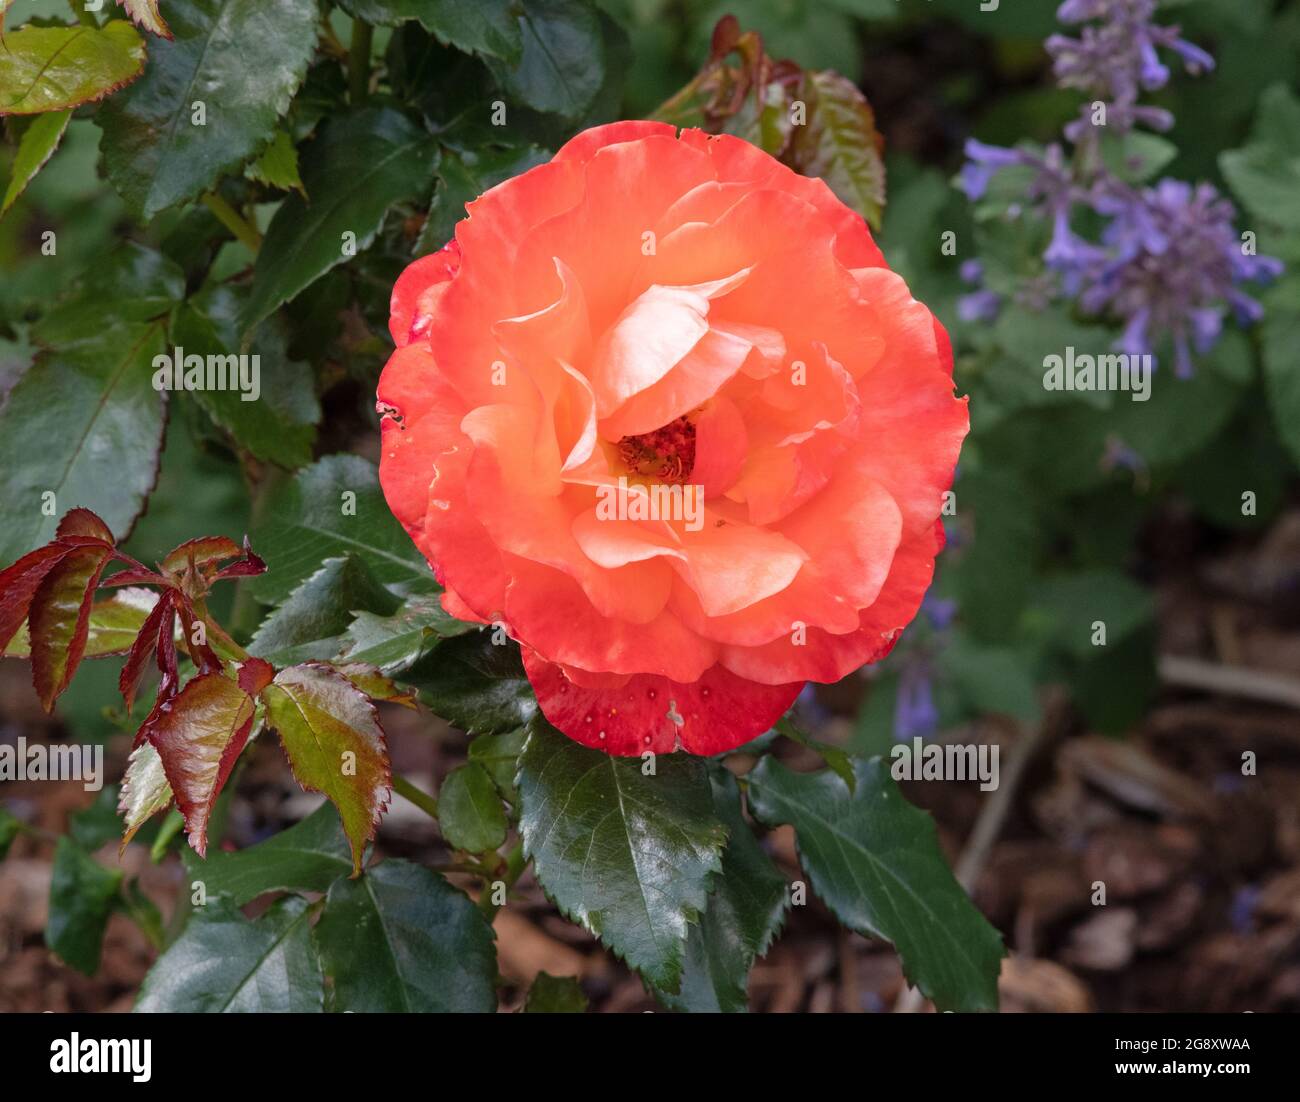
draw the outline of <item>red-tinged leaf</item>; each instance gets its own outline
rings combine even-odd
[[[206,640],[206,624],[197,618],[189,598],[179,591],[175,591],[174,601],[181,623],[184,642],[191,659],[199,672],[204,674],[219,671],[224,665]]]
[[[107,587],[149,585],[170,585],[168,579],[153,571],[143,567],[124,569],[102,580],[101,585]]]
[[[150,732],[165,714],[170,703],[177,693],[179,684],[175,638],[176,613],[173,601],[168,597],[165,601],[165,608],[159,624],[155,645],[156,658],[161,677],[153,708],[137,732],[133,745],[137,747],[151,737]]]
[[[56,532],[56,539],[77,536],[100,540],[111,546],[115,545],[115,538],[103,520],[90,510],[78,507],[67,512],[61,519]]]
[[[135,748],[130,755],[119,799],[118,808],[126,827],[119,851],[124,850],[140,827],[155,814],[166,809],[173,802],[173,793],[156,748],[150,742],[144,742]]]
[[[163,570],[173,573],[182,573],[193,562],[194,566],[201,568],[208,565],[212,565],[241,555],[241,547],[229,538],[217,536],[192,539],[181,544],[168,553],[161,563]]]
[[[146,50],[139,33],[128,23],[116,19],[101,27],[80,25],[46,27],[28,23],[6,37],[0,52],[0,115],[28,115],[69,108],[98,101],[137,79],[144,69]]]
[[[243,577],[256,576],[266,572],[267,568],[265,562],[251,550],[247,536],[245,536],[240,560],[221,568],[216,575],[215,580]]]
[[[275,669],[272,664],[262,659],[254,657],[240,665],[238,673],[238,682],[241,688],[251,696],[258,696],[273,679],[275,674]]]
[[[45,577],[68,552],[67,548],[51,543],[27,554],[0,573],[0,654],[5,653],[11,640],[27,618],[32,599]]]
[[[30,634],[33,684],[45,710],[51,712],[56,699],[67,687],[83,655],[88,635],[90,613],[99,577],[113,551],[103,545],[71,548],[46,575],[33,595],[28,618]]]
[[[157,594],[149,590],[135,588],[124,590],[110,598],[95,601],[91,610],[83,659],[127,654],[158,599]],[[30,658],[30,642],[25,624],[13,638],[5,651],[5,657]]]
[[[208,822],[212,808],[251,732],[255,713],[254,700],[233,681],[219,673],[195,675],[174,698],[162,706],[149,728],[148,739],[159,754],[166,777],[182,813],[191,847],[202,856],[206,851]]]
[[[171,611],[172,591],[168,590],[161,596],[138,633],[119,676],[119,689],[122,694],[128,712],[132,710],[135,696],[149,660],[156,650],[160,628],[164,617]]]
[[[417,711],[417,693],[401,687],[375,667],[365,663],[346,663],[333,667],[355,686],[373,700],[396,704]]]
[[[353,851],[354,874],[359,874],[365,843],[371,839],[391,794],[391,773],[384,735],[371,701],[340,672],[325,664],[309,663],[281,670],[262,694],[269,726],[276,728],[296,779],[305,789],[323,793],[337,808]]]
[[[158,0],[118,0],[118,5],[124,7],[134,23],[155,35],[174,41],[174,36],[160,15]]]

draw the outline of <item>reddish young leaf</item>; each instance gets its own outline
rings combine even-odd
[[[240,546],[227,537],[215,536],[191,539],[179,545],[166,555],[161,564],[164,570],[173,573],[179,573],[185,570],[192,560],[195,566],[200,568],[242,555]]]
[[[66,537],[84,537],[102,541],[113,547],[116,539],[103,520],[89,509],[79,507],[68,511],[61,519],[56,531],[56,539],[62,539]]]
[[[220,659],[209,645],[206,638],[206,626],[197,617],[190,599],[181,591],[173,591],[175,604],[182,626],[182,633],[186,647],[191,659],[200,673],[209,673],[221,670],[223,665]]]
[[[170,612],[173,590],[168,590],[161,595],[136,637],[119,676],[119,689],[123,696],[128,712],[132,710],[135,696],[149,659],[156,649],[162,619]]]
[[[202,856],[206,851],[208,822],[212,808],[251,732],[255,713],[254,700],[234,682],[218,672],[194,676],[174,698],[162,706],[149,728],[148,738],[161,759],[163,770],[185,820],[190,846]]]
[[[274,666],[262,659],[254,657],[249,659],[240,665],[238,675],[238,683],[243,690],[253,696],[258,696],[273,679],[275,674]]]
[[[176,694],[179,686],[179,679],[174,635],[176,618],[174,603],[168,594],[159,600],[165,606],[158,627],[155,643],[155,653],[161,677],[153,708],[137,732],[132,746],[137,747],[150,737],[150,732],[162,716],[166,714],[167,707]]]
[[[112,547],[97,540],[87,546],[73,547],[49,570],[32,597],[28,618],[31,650],[33,684],[45,710],[50,712],[57,697],[66,689],[84,653],[93,598],[101,573],[112,555]]]
[[[358,689],[373,700],[396,704],[417,711],[417,696],[413,691],[399,687],[394,681],[372,665],[364,663],[346,663],[333,666],[336,670],[344,676]]]
[[[220,569],[215,576],[214,580],[219,580],[260,575],[266,571],[266,563],[252,551],[247,536],[245,536],[241,556],[239,560]]]
[[[127,654],[150,613],[156,605],[158,596],[154,591],[137,588],[128,588],[111,597],[94,601],[91,609],[86,645],[83,658],[95,658]],[[24,624],[10,641],[4,653],[4,657],[31,658],[29,634]]]
[[[102,587],[110,587],[144,585],[170,585],[168,579],[154,571],[141,566],[136,566],[125,569],[113,574],[101,582]]]
[[[27,618],[33,596],[48,573],[68,552],[68,548],[52,543],[27,554],[0,573],[0,654],[4,653],[16,633]]]
[[[353,851],[354,875],[359,874],[365,843],[371,839],[391,794],[391,773],[384,735],[371,701],[340,672],[325,664],[309,663],[281,670],[262,693],[269,725],[276,728],[296,779],[306,789],[323,793],[337,808]]]

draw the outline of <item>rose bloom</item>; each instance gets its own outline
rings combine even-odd
[[[447,247],[408,266],[393,290],[390,329],[397,345],[377,388],[383,431],[380,477],[387,501],[445,586],[444,609],[463,620],[502,624],[518,643],[542,713],[569,738],[613,754],[728,751],[769,729],[808,681],[831,682],[887,654],[918,609],[943,542],[939,513],[968,424],[967,404],[953,395],[951,347],[944,329],[886,265],[864,221],[818,180],[802,177],[744,140],[650,122],[619,122],[575,136],[554,158],[478,197]]]

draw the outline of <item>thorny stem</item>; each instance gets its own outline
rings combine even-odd
[[[367,98],[370,74],[370,57],[372,46],[373,29],[371,25],[359,19],[353,19],[352,36],[348,59],[350,100],[354,106],[364,103]]]
[[[259,251],[262,241],[261,236],[254,227],[241,216],[224,198],[212,191],[202,196],[201,201],[209,210],[235,237],[255,254]]]
[[[527,864],[523,852],[523,843],[519,840],[506,857],[504,874],[493,878],[501,880],[505,886],[507,895],[522,874]],[[480,895],[478,905],[488,922],[491,923],[499,907],[493,900],[492,881],[485,877],[484,889]]]

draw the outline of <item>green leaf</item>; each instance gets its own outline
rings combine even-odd
[[[1300,372],[1296,368],[1295,349],[1300,346],[1300,295],[1300,278],[1291,273],[1270,290],[1266,300],[1266,313],[1261,328],[1263,372],[1268,396],[1268,404],[1278,436],[1287,449],[1294,463],[1300,466]],[[1252,484],[1238,489],[1254,488]]]
[[[326,973],[332,980],[330,1009],[351,1012],[488,1013],[495,1011],[496,956],[492,929],[472,902],[433,871],[401,860],[387,860],[356,879],[338,879],[330,888],[316,934]]]
[[[466,205],[494,186],[550,159],[550,153],[536,146],[530,145],[522,147],[488,148],[459,151],[445,151],[439,163],[438,182],[426,221],[415,250],[422,254],[437,251],[451,240],[457,223],[466,217]]]
[[[339,557],[326,559],[318,571],[302,582],[262,624],[248,644],[250,651],[280,666],[313,659],[328,659],[338,654],[344,644],[343,633],[352,620],[353,614],[361,610],[394,611],[400,600],[378,583],[362,558],[350,553]]]
[[[289,358],[285,330],[280,319],[270,318],[256,329],[246,354],[257,357],[257,397],[245,401],[244,390],[197,390],[177,396],[179,400],[194,399],[237,445],[258,459],[292,469],[310,464],[321,410],[311,365]],[[230,283],[208,284],[179,310],[172,331],[177,354],[230,357],[241,353],[240,317],[247,297]]]
[[[389,675],[407,669],[429,652],[443,639],[465,634],[478,628],[475,624],[457,620],[444,611],[438,598],[433,595],[417,595],[407,599],[397,610],[389,615],[377,615],[372,611],[360,611],[343,634],[339,654],[345,661],[368,663]]]
[[[330,118],[301,153],[302,178],[311,203],[291,193],[273,217],[258,255],[245,327],[250,328],[330,270],[371,244],[393,205],[425,195],[437,163],[438,147],[434,137],[392,108],[369,108]]]
[[[1133,184],[1139,184],[1151,179],[1177,155],[1178,149],[1174,143],[1160,136],[1140,131],[1131,131],[1121,138],[1109,132],[1103,132],[1101,147],[1102,159],[1108,169],[1120,179]]]
[[[493,644],[495,629],[490,627],[445,641],[430,656],[403,675],[403,681],[419,689],[421,700],[437,714],[468,733],[502,733],[523,727],[537,711],[536,701],[524,670],[517,645],[508,640],[500,646]]]
[[[518,58],[522,47],[520,28],[512,13],[512,0],[337,0],[339,6],[353,16],[375,25],[390,26],[415,19],[441,41],[463,51],[512,61]]]
[[[13,841],[21,831],[21,821],[0,804],[0,861],[4,860]]]
[[[498,734],[482,734],[473,739],[468,748],[468,758],[486,770],[502,797],[513,804],[516,800],[515,780],[518,758],[527,740],[527,729],[522,727],[516,730]]]
[[[86,975],[91,975],[98,970],[105,928],[123,877],[122,871],[106,869],[93,860],[71,837],[59,837],[53,865],[49,901],[49,912],[45,937],[47,946],[67,964]]]
[[[430,568],[388,509],[380,489],[375,466],[361,457],[350,455],[328,456],[300,472],[269,499],[260,525],[255,528],[251,541],[269,566],[268,572],[252,580],[252,591],[259,600],[271,604],[281,604],[299,584],[317,571],[326,558],[352,553],[362,560],[380,583],[409,591],[428,592],[437,588]]]
[[[588,1000],[576,977],[556,977],[540,971],[535,978],[529,992],[523,1009],[524,1013],[585,1013],[588,1007]]]
[[[998,714],[1011,716],[1030,723],[1036,722],[1040,712],[1036,684],[1024,659],[1011,649],[978,644],[961,635],[955,635],[937,654],[935,661],[941,683],[952,687],[964,706],[976,715]]]
[[[802,174],[822,178],[841,200],[864,217],[874,228],[879,229],[885,200],[885,168],[880,153],[881,139],[876,129],[873,112],[863,95],[851,81],[834,71],[805,71],[799,94],[807,105],[807,124],[795,127],[787,162]]]
[[[93,507],[120,540],[126,536],[155,482],[164,429],[163,398],[151,387],[152,360],[164,350],[164,327],[157,323],[121,322],[98,330],[95,335],[43,353],[14,386],[0,412],[0,495],[7,503],[5,524],[0,527],[0,561],[9,562],[53,538],[59,515],[72,506]],[[46,492],[55,494],[55,509],[43,510]]]
[[[319,15],[316,0],[280,0],[271,8],[262,0],[169,0],[167,14],[175,40],[153,40],[144,77],[123,94],[114,97],[96,117],[104,133],[102,145],[107,176],[131,208],[145,221],[172,205],[193,200],[271,141],[278,118],[285,113],[315,50]],[[196,122],[196,110],[203,110],[202,123]]]
[[[1004,951],[999,934],[974,907],[945,864],[932,818],[904,800],[882,759],[858,760],[855,794],[831,771],[795,775],[770,756],[763,758],[749,777],[749,805],[754,815],[768,826],[789,823],[795,827],[801,861],[815,891],[843,924],[860,933],[894,942],[908,978],[942,1010],[992,1010],[997,1006],[997,980]]]
[[[112,20],[100,28],[77,26],[45,27],[28,24],[5,36],[0,49],[0,114],[34,114],[57,111],[100,100],[137,78],[144,67],[146,50],[139,33],[126,21]]]
[[[679,990],[689,929],[705,908],[711,877],[720,871],[726,829],[716,816],[704,761],[682,753],[655,758],[655,776],[644,775],[642,759],[615,757],[581,747],[538,717],[531,722],[529,740],[519,760],[520,827],[526,856],[532,857],[538,882],[566,916],[588,929],[655,986],[673,994]]]
[[[246,176],[267,186],[285,191],[296,191],[305,196],[305,191],[300,174],[297,150],[289,131],[278,128],[271,143],[245,170]]]
[[[741,811],[740,794],[734,777],[724,767],[711,766],[710,773],[715,810],[728,829],[728,841],[722,857],[722,874],[715,885],[700,923],[689,931],[680,994],[659,994],[660,1001],[670,1009],[695,1012],[740,1012],[747,1009],[748,975],[756,957],[765,955],[782,924],[788,901],[787,882],[760,846]]]
[[[390,702],[416,711],[417,706],[415,694],[410,690],[400,687],[390,678],[379,672],[375,667],[362,663],[330,663],[334,668],[362,692],[373,700]]]
[[[193,912],[182,934],[157,960],[144,979],[134,1010],[140,1013],[320,1013],[324,998],[321,966],[312,938],[309,903],[297,896],[276,901],[257,921],[248,921],[231,901],[217,897]]]
[[[456,849],[478,854],[495,850],[505,841],[507,822],[500,798],[488,773],[478,763],[470,762],[447,774],[438,797],[439,824],[444,838]]]
[[[154,321],[170,313],[185,294],[185,275],[179,266],[161,253],[137,242],[127,241],[80,276],[70,293],[49,309],[32,328],[32,335],[38,344],[49,347],[60,347],[97,337],[103,328],[123,323]]]
[[[1153,598],[1144,588],[1118,571],[1095,569],[1050,577],[1043,580],[1037,590],[1035,605],[1045,610],[1051,618],[1049,629],[1052,638],[1076,657],[1085,659],[1097,656],[1103,649],[1093,642],[1094,622],[1105,624],[1105,645],[1115,645],[1154,617]]]
[[[336,879],[350,875],[353,866],[349,845],[338,815],[332,805],[326,803],[302,821],[259,843],[235,852],[215,852],[203,860],[189,850],[183,854],[188,882],[202,881],[208,896],[225,895],[240,907],[263,893],[275,891],[304,891],[325,892]]]
[[[123,848],[128,844],[142,825],[155,814],[168,808],[173,800],[173,792],[165,774],[159,754],[151,743],[144,741],[133,750],[129,758],[118,807],[121,818],[119,828],[124,824],[125,830],[121,844]]]
[[[124,882],[119,896],[115,903],[116,909],[129,918],[139,927],[151,944],[161,946],[166,940],[161,912],[157,906],[141,889],[138,878]]]
[[[66,129],[72,113],[71,108],[60,111],[54,111],[38,116],[23,133],[13,160],[11,179],[0,205],[0,218],[5,214],[54,153]]]
[[[842,749],[811,737],[797,728],[789,717],[783,717],[773,728],[781,735],[819,754],[830,768],[843,780],[852,792],[856,783],[853,758]]]
[[[371,839],[391,795],[391,775],[384,736],[371,701],[344,676],[329,666],[310,664],[282,669],[262,694],[268,724],[277,730],[297,782],[307,790],[321,792],[337,807],[352,848],[354,872],[360,871],[365,843]]]
[[[114,785],[102,787],[89,807],[72,814],[69,821],[69,834],[76,843],[89,853],[118,838],[121,826],[117,812],[118,788]]]
[[[1225,179],[1253,217],[1265,225],[1286,232],[1286,245],[1281,247],[1269,240],[1276,235],[1260,233],[1259,249],[1264,253],[1280,252],[1292,259],[1300,258],[1300,97],[1284,84],[1275,84],[1260,96],[1258,112],[1249,142],[1244,148],[1220,153],[1219,165]]]
[[[523,46],[519,59],[512,63],[496,60],[489,61],[489,66],[504,88],[528,107],[573,119],[582,115],[593,103],[605,79],[606,55],[600,20],[595,6],[578,0],[521,0],[517,6]]]

